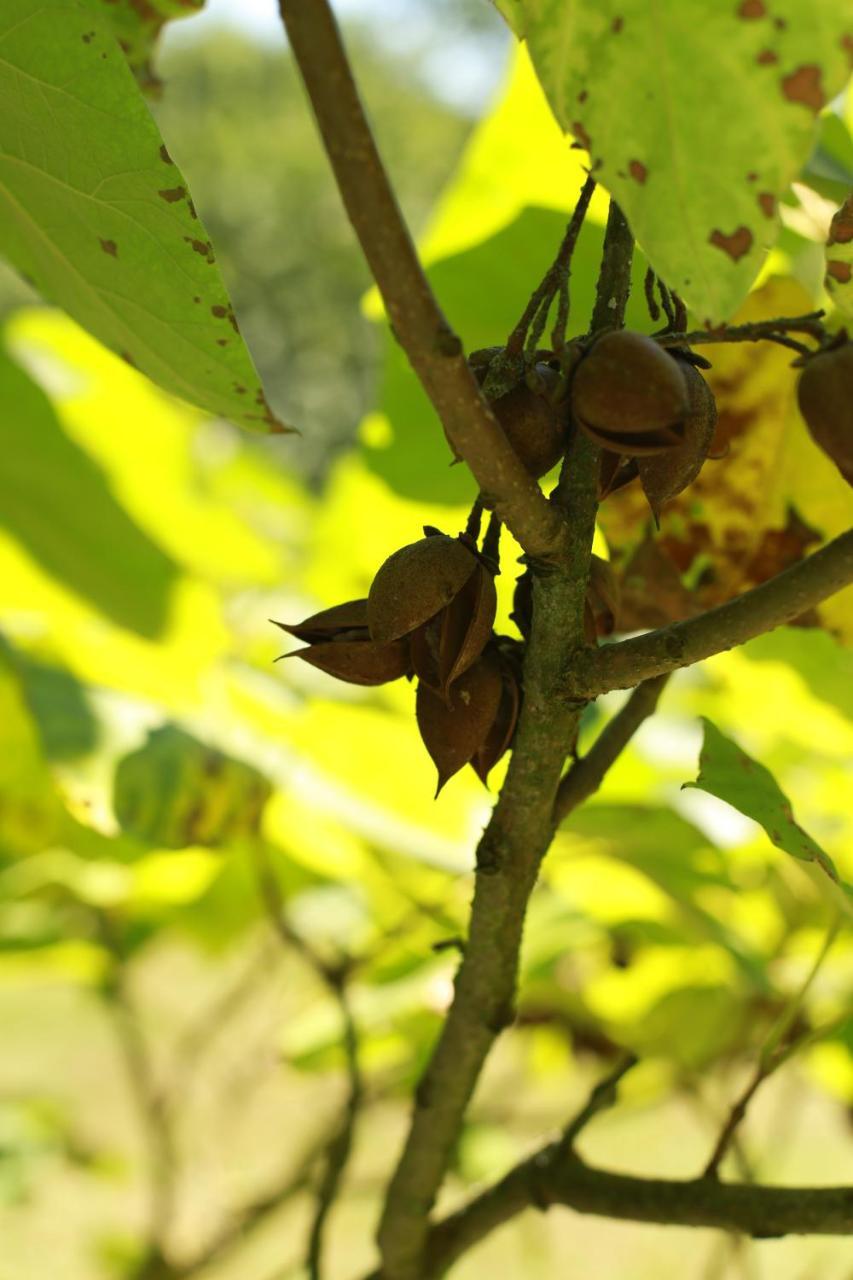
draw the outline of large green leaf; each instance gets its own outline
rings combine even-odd
[[[842,881],[831,858],[821,847],[795,820],[790,802],[768,769],[745,752],[721,732],[710,720],[703,718],[704,740],[700,758],[700,771],[696,781],[684,785],[706,791],[724,801],[760,825],[774,844],[797,860],[816,883],[820,891],[826,894],[849,915],[853,915],[853,888]]]
[[[655,0],[523,0],[524,31],[538,75],[561,125],[589,149],[597,177],[622,205],[637,238],[657,272],[684,297],[703,323],[725,321],[745,296],[766,252],[778,235],[777,201],[806,161],[815,140],[817,113],[846,83],[853,28],[849,7],[832,0],[727,0]]]
[[[176,565],[133,521],[116,500],[102,471],[64,432],[47,397],[0,348],[0,506],[0,522],[44,568],[118,624],[150,637],[160,634],[167,620],[171,593],[178,576]]]
[[[209,411],[257,429],[282,429],[269,410],[250,356],[244,344],[210,244],[180,172],[172,161],[101,10],[82,0],[5,0],[0,11],[0,246],[13,264],[111,349],[169,391]]]

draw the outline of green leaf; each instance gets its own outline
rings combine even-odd
[[[256,833],[271,784],[251,766],[205,744],[174,725],[166,724],[150,733],[144,746],[122,758],[116,769],[114,784],[114,808],[122,829],[140,838],[175,849],[189,845],[216,846]]]
[[[835,0],[772,0],[693,1],[671,0],[522,0],[526,36],[534,64],[559,123],[589,149],[598,179],[622,205],[636,237],[656,271],[682,295],[703,324],[726,320],[744,297],[779,229],[775,204],[806,161],[814,144],[818,111],[842,88],[848,75],[849,11]]]
[[[0,348],[0,494],[0,522],[44,568],[118,624],[153,639],[166,625],[172,589],[179,576],[175,564],[133,521],[116,500],[102,471],[64,432],[47,397]]]
[[[161,30],[168,20],[189,16],[203,8],[205,0],[144,0],[98,0],[142,89],[155,93],[161,84],[152,67],[152,59]]]
[[[759,824],[773,843],[798,861],[824,893],[849,914],[853,916],[853,889],[841,880],[831,858],[795,820],[790,802],[769,771],[718,730],[710,720],[703,718],[704,740],[700,758],[700,770],[697,780],[683,785],[701,789],[719,798]]]
[[[256,429],[283,430],[268,407],[249,354],[243,342],[205,230],[198,219],[182,175],[171,159],[102,12],[81,0],[5,0],[0,15],[0,243],[12,264],[107,346],[167,390],[208,411]]]

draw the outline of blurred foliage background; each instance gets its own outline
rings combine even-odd
[[[364,1076],[356,1146],[330,1233],[331,1277],[356,1276],[371,1263],[371,1229],[416,1078],[448,1000],[456,938],[464,932],[473,846],[491,802],[473,775],[460,775],[434,803],[431,768],[416,733],[409,685],[361,691],[294,662],[272,666],[283,645],[268,618],[295,619],[337,600],[363,596],[380,561],[430,523],[455,533],[473,495],[380,317],[286,52],[267,41],[191,19],[168,39],[157,68],[165,87],[153,108],[213,239],[247,341],[276,408],[304,434],[258,440],[165,396],[7,273],[0,282],[4,349],[0,369],[0,899],[0,1280],[103,1280],[134,1275],[152,1225],[167,1229],[178,1274],[247,1280],[301,1276],[319,1158],[346,1105],[341,1007],[321,973],[343,961]],[[788,628],[680,676],[595,800],[558,835],[529,916],[518,1021],[491,1061],[458,1150],[447,1202],[501,1171],[567,1116],[624,1046],[642,1055],[617,1107],[582,1140],[589,1157],[629,1171],[689,1176],[699,1168],[772,1023],[808,974],[831,921],[826,903],[755,825],[705,794],[680,788],[695,776],[702,714],[774,769],[803,823],[853,879],[853,685],[848,596],[831,617],[836,633]],[[502,340],[552,256],[581,179],[580,159],[555,127],[522,56],[513,65],[497,17],[482,3],[400,3],[390,24],[380,4],[349,5],[351,49],[391,171],[445,307],[470,349]],[[516,1220],[454,1269],[460,1280],[494,1274],[546,1278],[576,1269],[593,1280],[655,1277],[850,1280],[853,1243],[817,1240],[748,1243],[703,1232],[608,1223],[558,1212]],[[820,1183],[850,1181],[853,1025],[843,1023],[792,1062],[758,1097],[731,1165],[742,1177]],[[791,193],[783,239],[764,272],[819,300],[821,220],[851,176],[850,103],[829,111],[807,185]],[[780,524],[788,503],[830,532],[850,517],[828,468],[778,434],[761,444]],[[802,1017],[819,1026],[850,1009],[853,947],[842,930],[812,985]],[[597,199],[573,268],[573,327],[582,332],[589,314],[605,205]],[[793,422],[793,377],[761,366],[745,392],[759,413]],[[285,905],[288,937],[272,931],[258,874]],[[587,741],[621,700],[616,694],[588,713]],[[504,548],[502,617],[509,627],[512,549]]]

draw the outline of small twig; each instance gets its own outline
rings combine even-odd
[[[112,957],[112,968],[103,987],[103,995],[113,1015],[113,1023],[139,1117],[140,1125],[149,1152],[149,1205],[147,1251],[135,1274],[136,1280],[151,1280],[169,1271],[165,1259],[166,1242],[173,1218],[175,1205],[176,1157],[172,1132],[163,1105],[150,1052],[133,1002],[127,989],[125,964],[112,922],[106,912],[96,911],[94,915],[96,927],[104,945]]]
[[[509,356],[519,356],[524,348],[529,328],[543,306],[544,312],[539,333],[544,331],[547,315],[556,292],[564,287],[566,291],[565,315],[558,313],[555,329],[554,351],[562,350],[568,316],[568,284],[572,257],[596,184],[595,179],[590,175],[586,179],[556,257],[540,283],[534,291],[523,313],[507,340],[506,351]]]
[[[658,276],[657,281],[658,292],[660,300],[667,322],[667,327],[670,331],[676,328],[676,313],[668,287],[662,279]]]
[[[769,1033],[763,1046],[753,1075],[743,1092],[733,1105],[702,1175],[707,1178],[717,1178],[720,1166],[746,1113],[752,1099],[762,1084],[783,1065],[802,1044],[814,1034],[813,1029],[807,1028],[786,1040],[802,1008],[803,1003],[836,938],[840,924],[840,917],[837,913],[828,930],[822,946],[804,982],[784,1009]]]
[[[679,295],[674,290],[670,290],[670,295],[674,306],[675,314],[674,328],[681,330],[687,329],[688,313],[686,305]]]
[[[645,274],[644,281],[644,290],[647,307],[650,317],[653,323],[658,323],[661,314],[660,308],[654,294],[656,278],[653,268],[649,266]]]
[[[496,514],[492,513],[482,545],[481,552],[484,559],[493,567],[496,574],[500,572],[500,538],[502,526],[502,522]]]
[[[614,1105],[617,1098],[617,1085],[639,1060],[633,1053],[627,1053],[615,1066],[608,1075],[594,1086],[585,1104],[565,1128],[559,1140],[559,1146],[565,1156],[573,1151],[577,1138],[595,1116]]]
[[[558,790],[554,810],[556,823],[561,822],[599,788],[609,770],[644,721],[654,713],[663,690],[669,678],[667,673],[643,682],[631,694],[626,702],[607,724],[585,756],[577,760],[563,777]]]
[[[213,1040],[220,1034],[224,1027],[258,988],[259,983],[270,971],[272,940],[265,939],[230,987],[226,988],[219,997],[183,1030],[173,1051],[170,1085],[162,1096],[162,1104],[170,1113],[174,1111],[193,1077],[196,1066]]]
[[[821,309],[795,317],[783,317],[708,330],[703,329],[686,332],[668,332],[652,336],[662,346],[703,345],[718,343],[749,342],[765,340],[778,340],[785,334],[791,332],[804,333],[820,341],[825,337],[825,329],[819,322],[824,313]],[[808,353],[813,349],[802,345],[802,350]]]
[[[340,1187],[342,1177],[352,1149],[355,1127],[364,1092],[360,1063],[359,1041],[347,987],[350,966],[348,962],[331,963],[320,956],[288,920],[279,884],[262,843],[257,841],[252,847],[259,890],[271,923],[285,945],[295,950],[313,969],[338,1004],[343,1027],[342,1044],[346,1062],[348,1089],[342,1117],[325,1149],[325,1168],[318,1188],[316,1204],[307,1247],[306,1263],[310,1280],[321,1280],[325,1228]]]
[[[265,1195],[245,1206],[231,1223],[212,1239],[192,1261],[174,1270],[180,1280],[186,1280],[216,1264],[224,1263],[232,1251],[244,1244],[249,1233],[258,1230],[292,1199],[311,1187],[311,1168],[329,1147],[337,1130],[337,1124],[332,1134],[324,1133],[314,1140],[298,1162],[295,1172],[288,1174],[282,1182]]]
[[[475,542],[479,539],[484,506],[482,498],[482,494],[478,496],[473,503],[466,522],[465,533],[469,537]]]

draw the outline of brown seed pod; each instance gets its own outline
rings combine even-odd
[[[590,573],[585,602],[585,620],[587,624],[587,639],[594,643],[598,636],[610,636],[616,628],[619,609],[619,587],[617,579],[609,562],[596,555],[592,555],[590,565]]]
[[[501,665],[503,682],[501,696],[497,713],[484,741],[469,763],[485,786],[488,785],[488,775],[509,748],[513,738],[520,710],[521,692],[518,676],[510,663],[503,661]]]
[[[491,635],[497,604],[497,597],[493,574],[479,562],[474,572],[451,602],[438,614],[413,633],[410,641],[413,667],[418,679],[445,698],[452,683],[469,668],[482,652]]]
[[[813,440],[835,464],[847,482],[853,486],[853,342],[846,342],[809,359],[804,368],[798,384],[798,397],[799,407]]]
[[[679,445],[655,456],[639,458],[637,463],[642,486],[657,522],[664,504],[679,494],[695,480],[708,456],[717,423],[717,410],[713,393],[700,372],[692,363],[681,359],[676,355],[689,392],[689,407],[684,419],[684,439]]]
[[[474,572],[479,562],[475,554],[461,539],[435,532],[396,551],[382,565],[374,578],[368,597],[367,616],[370,635],[376,641],[388,643],[410,633],[434,616],[454,598]]]
[[[638,477],[638,466],[636,458],[626,458],[605,448],[601,452],[598,498],[602,501],[611,494],[619,490]]]
[[[362,638],[350,638],[325,641],[311,644],[304,648],[282,656],[286,658],[297,657],[342,681],[364,686],[375,686],[387,683],[408,674],[411,669],[407,643],[402,640],[389,643],[380,643],[370,640],[366,635]]]
[[[295,638],[308,642],[314,642],[332,639],[344,631],[363,630],[367,639],[367,600],[366,598],[343,603],[318,612],[298,624],[288,624],[271,619],[272,623]]]
[[[678,444],[683,437],[683,420],[689,409],[688,387],[680,365],[649,336],[630,331],[617,330],[605,333],[596,340],[575,371],[571,389],[572,413],[579,426],[602,447],[633,457],[654,454]]]
[[[547,365],[540,363],[535,366],[536,381],[541,389],[533,390],[527,383],[522,383],[492,402],[491,406],[515,452],[527,470],[536,478],[543,476],[554,467],[562,456],[566,443],[567,417],[564,405],[555,405],[550,397],[556,395],[560,376]]]
[[[438,771],[437,795],[448,780],[471,760],[484,744],[498,713],[503,687],[501,665],[495,653],[488,651],[455,682],[446,701],[424,684],[418,686],[416,705],[417,724],[423,741]]]

